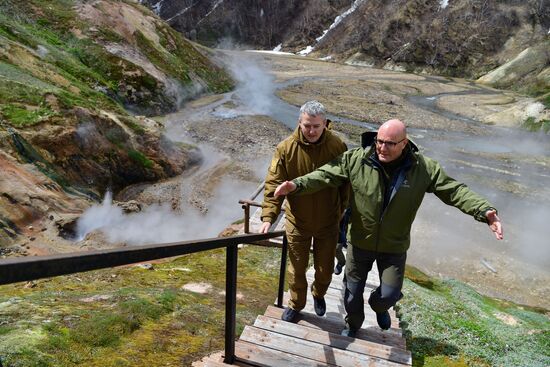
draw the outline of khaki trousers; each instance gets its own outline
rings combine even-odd
[[[288,275],[288,280],[290,296],[288,306],[297,311],[301,310],[306,306],[307,285],[306,272],[308,268],[310,249],[313,244],[313,258],[315,273],[315,278],[311,288],[311,292],[314,297],[319,298],[324,297],[331,281],[333,272],[335,251],[338,233],[337,222],[334,226],[334,230],[324,231],[318,234],[298,229],[287,221],[285,224],[288,242],[288,256],[289,260]]]

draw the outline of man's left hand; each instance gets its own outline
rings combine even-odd
[[[497,239],[498,240],[502,240],[503,238],[503,234],[502,225],[500,219],[497,215],[497,212],[494,210],[488,210],[485,214],[487,219],[487,223]]]

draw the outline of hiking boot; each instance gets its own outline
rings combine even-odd
[[[326,310],[326,303],[323,297],[319,298],[313,297],[314,303],[314,308],[315,312],[318,316],[322,316],[325,314]]]
[[[356,329],[351,329],[353,328],[346,327],[346,328],[342,330],[341,335],[344,336],[355,338],[357,331]]]
[[[388,330],[391,326],[391,318],[388,311],[383,311],[385,312],[376,313],[376,316],[377,322],[379,326],[382,330]]]
[[[337,275],[341,274],[343,267],[343,265],[337,264],[334,269],[334,274]]]
[[[286,307],[284,311],[281,318],[284,321],[291,322],[295,322],[296,317],[297,318],[299,311],[297,311],[289,307]]]

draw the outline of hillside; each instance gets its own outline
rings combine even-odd
[[[504,1],[461,0],[443,1],[436,0],[350,1],[323,0],[289,1],[262,1],[208,0],[204,1],[142,0],[173,27],[187,36],[209,45],[242,45],[246,47],[280,50],[355,64],[382,67],[390,69],[476,79],[513,59],[528,48],[543,49],[531,64],[530,68],[516,69],[513,83],[493,79],[482,81],[497,88],[510,88],[535,96],[550,93],[548,31],[550,27],[550,5],[547,0],[529,1],[508,0]]]
[[[163,136],[163,125],[146,117],[176,110],[185,100],[204,93],[228,91],[234,85],[229,76],[189,42],[146,8],[133,1],[100,0],[96,1],[63,0],[49,1],[38,0],[24,1],[1,0],[0,5],[0,146],[0,192],[0,247],[4,253],[24,250],[6,248],[23,236],[35,239],[43,232],[63,230],[63,225],[109,189],[115,192],[133,183],[158,180],[180,174],[196,160],[190,147],[172,142]]]

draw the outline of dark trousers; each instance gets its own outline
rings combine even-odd
[[[348,244],[345,284],[345,291],[344,302],[347,315],[345,319],[347,327],[356,330],[360,328],[365,318],[364,309],[364,301],[363,294],[368,273],[372,268],[374,261],[376,261],[380,279],[380,286],[371,292],[368,302],[371,307],[374,311],[379,313],[387,310],[396,304],[403,296],[401,292],[405,270],[406,252],[397,254],[389,253],[383,253],[364,250]]]

